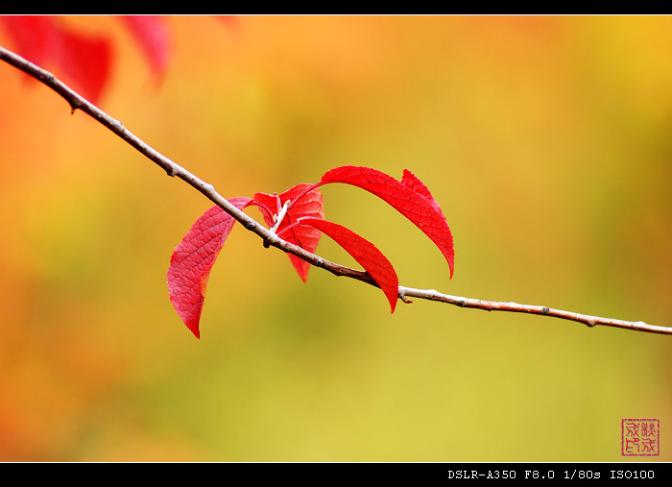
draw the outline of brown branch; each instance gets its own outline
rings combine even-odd
[[[159,166],[169,175],[181,179],[194,188],[233,217],[247,229],[261,237],[265,245],[272,246],[301,258],[315,266],[322,268],[337,276],[344,276],[378,287],[367,273],[349,268],[322,258],[282,239],[233,205],[216,191],[213,185],[206,182],[151,147],[123,126],[124,125],[90,102],[59,80],[51,73],[39,67],[16,54],[0,46],[0,59],[29,75],[53,90],[68,102],[73,112],[79,109],[93,118]],[[652,325],[641,321],[633,322],[588,315],[536,305],[530,305],[507,302],[490,301],[449,295],[433,290],[421,289],[399,286],[399,298],[406,303],[409,297],[441,302],[467,308],[474,308],[489,311],[503,311],[525,313],[553,317],[578,322],[593,327],[598,325],[622,328],[645,332],[672,335],[672,327]]]

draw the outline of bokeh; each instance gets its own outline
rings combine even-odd
[[[661,422],[661,456],[653,459],[672,460],[672,337],[582,325],[550,318],[472,310],[421,301],[399,306],[393,316],[379,290],[313,268],[307,285],[298,280],[287,258],[238,226],[229,237],[210,278],[199,342],[182,324],[169,303],[165,280],[169,255],[189,226],[210,205],[198,192],[166,174],[81,112],[71,116],[64,100],[2,62],[0,80],[0,460],[243,460],[620,461],[620,418],[658,418]],[[447,216],[455,237],[457,267],[452,281],[440,252],[409,222],[372,195],[344,185],[324,187],[327,217],[371,239],[394,263],[403,284],[467,296],[540,304],[618,318],[672,326],[672,17],[241,17],[230,27],[210,17],[169,17],[173,52],[163,81],[155,83],[140,52],[120,25],[109,17],[64,18],[75,28],[112,35],[118,56],[101,106],[152,145],[213,184],[227,197],[283,190],[296,183],[316,181],[325,170],[343,164],[365,164],[397,176],[408,167],[428,184]],[[337,246],[324,238],[317,252],[332,260],[355,265]],[[12,47],[1,30],[0,44]]]

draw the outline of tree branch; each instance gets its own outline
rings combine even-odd
[[[194,188],[233,217],[248,230],[256,234],[268,245],[294,255],[337,276],[344,276],[378,287],[368,273],[352,269],[330,261],[307,251],[278,237],[273,231],[267,229],[242,211],[238,209],[216,191],[213,185],[206,182],[159,152],[124,127],[124,125],[90,102],[59,80],[51,73],[39,67],[20,56],[0,46],[0,59],[29,75],[53,90],[69,103],[73,113],[79,109],[103,125],[163,169],[170,176],[181,179]],[[534,314],[578,322],[593,327],[599,325],[653,333],[672,335],[672,327],[652,325],[641,321],[633,322],[588,315],[551,308],[544,306],[492,301],[450,295],[431,290],[399,286],[399,298],[405,302],[411,297],[489,311],[503,311]]]

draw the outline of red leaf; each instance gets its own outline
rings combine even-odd
[[[285,240],[299,246],[309,252],[314,253],[319,243],[320,233],[317,229],[305,226],[294,226],[285,233],[281,233],[286,227],[296,222],[300,218],[305,217],[324,218],[324,209],[322,195],[318,188],[302,195],[306,189],[312,185],[301,183],[276,196],[265,193],[258,193],[254,195],[254,202],[260,206],[268,209],[270,211],[262,211],[263,217],[268,226],[272,227],[274,223],[273,217],[288,200],[293,201],[300,197],[295,204],[291,205],[276,232]],[[311,264],[293,255],[288,254],[291,261],[301,279],[306,282]]]
[[[170,53],[170,38],[164,17],[156,16],[122,16],[121,19],[132,35],[139,46],[152,70],[157,79],[161,79],[167,67]]]
[[[11,39],[14,45],[14,49],[21,55],[36,64],[41,65],[54,59],[54,53],[60,49],[60,33],[55,21],[52,17],[44,16],[2,16],[0,19],[2,20],[5,30]]]
[[[328,235],[349,253],[369,274],[385,294],[391,306],[391,312],[394,312],[398,296],[398,277],[392,265],[386,257],[370,242],[347,228],[332,222],[322,219],[306,217],[299,220],[299,226],[309,225]]]
[[[110,75],[112,60],[112,46],[106,38],[93,36],[86,36],[70,30],[61,29],[61,48],[58,62],[63,72],[72,83],[77,91],[81,92],[84,97],[95,103],[100,99]]]
[[[31,61],[42,66],[54,66],[62,73],[65,80],[92,102],[98,102],[109,77],[112,60],[112,46],[106,39],[81,34],[63,27],[56,18],[47,16],[1,17],[6,30],[12,39],[19,53]]]
[[[175,249],[171,257],[167,278],[170,299],[179,316],[196,337],[200,338],[199,323],[210,271],[218,255],[236,220],[218,206],[214,206],[204,213],[193,225]],[[239,197],[228,200],[239,209],[245,207],[251,199],[244,197]]]
[[[18,53],[40,66],[54,66],[58,74],[63,76],[64,80],[84,96],[95,103],[100,99],[110,74],[112,61],[112,46],[106,38],[80,34],[63,26],[57,18],[46,16],[10,16],[1,18],[5,28],[15,45]]]
[[[429,191],[423,183],[409,171],[405,171],[401,182],[386,174],[372,168],[356,166],[343,166],[328,171],[323,175],[319,184],[338,183],[350,184],[371,192],[391,205],[423,231],[437,246],[444,256],[449,266],[451,279],[454,271],[454,259],[453,238],[445,217]]]

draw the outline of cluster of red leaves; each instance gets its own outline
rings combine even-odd
[[[254,205],[259,208],[266,223],[279,236],[311,253],[316,251],[322,232],[333,239],[357,261],[383,291],[393,312],[398,298],[398,277],[391,263],[371,242],[342,226],[324,219],[323,197],[318,187],[331,183],[349,184],[365,190],[383,199],[417,226],[435,243],[446,259],[452,279],[454,267],[453,238],[445,217],[438,204],[426,186],[411,171],[405,170],[400,181],[375,169],[357,166],[342,166],[326,172],[317,184],[301,183],[280,194],[256,193],[253,198],[239,197],[228,200],[240,210]],[[170,299],[179,316],[196,337],[200,337],[199,323],[210,271],[236,220],[218,206],[213,206],[197,220],[173,252],[167,276]],[[307,280],[310,263],[288,253],[290,260],[302,281]]]
[[[86,98],[95,103],[99,101],[111,77],[114,54],[112,39],[108,35],[88,34],[81,33],[67,25],[61,18],[50,16],[1,16],[0,22],[17,52],[32,62],[52,70]],[[122,16],[117,18],[126,28],[142,53],[157,82],[161,80],[167,68],[171,49],[170,36],[165,17],[153,16]],[[230,25],[234,18],[221,18]]]

